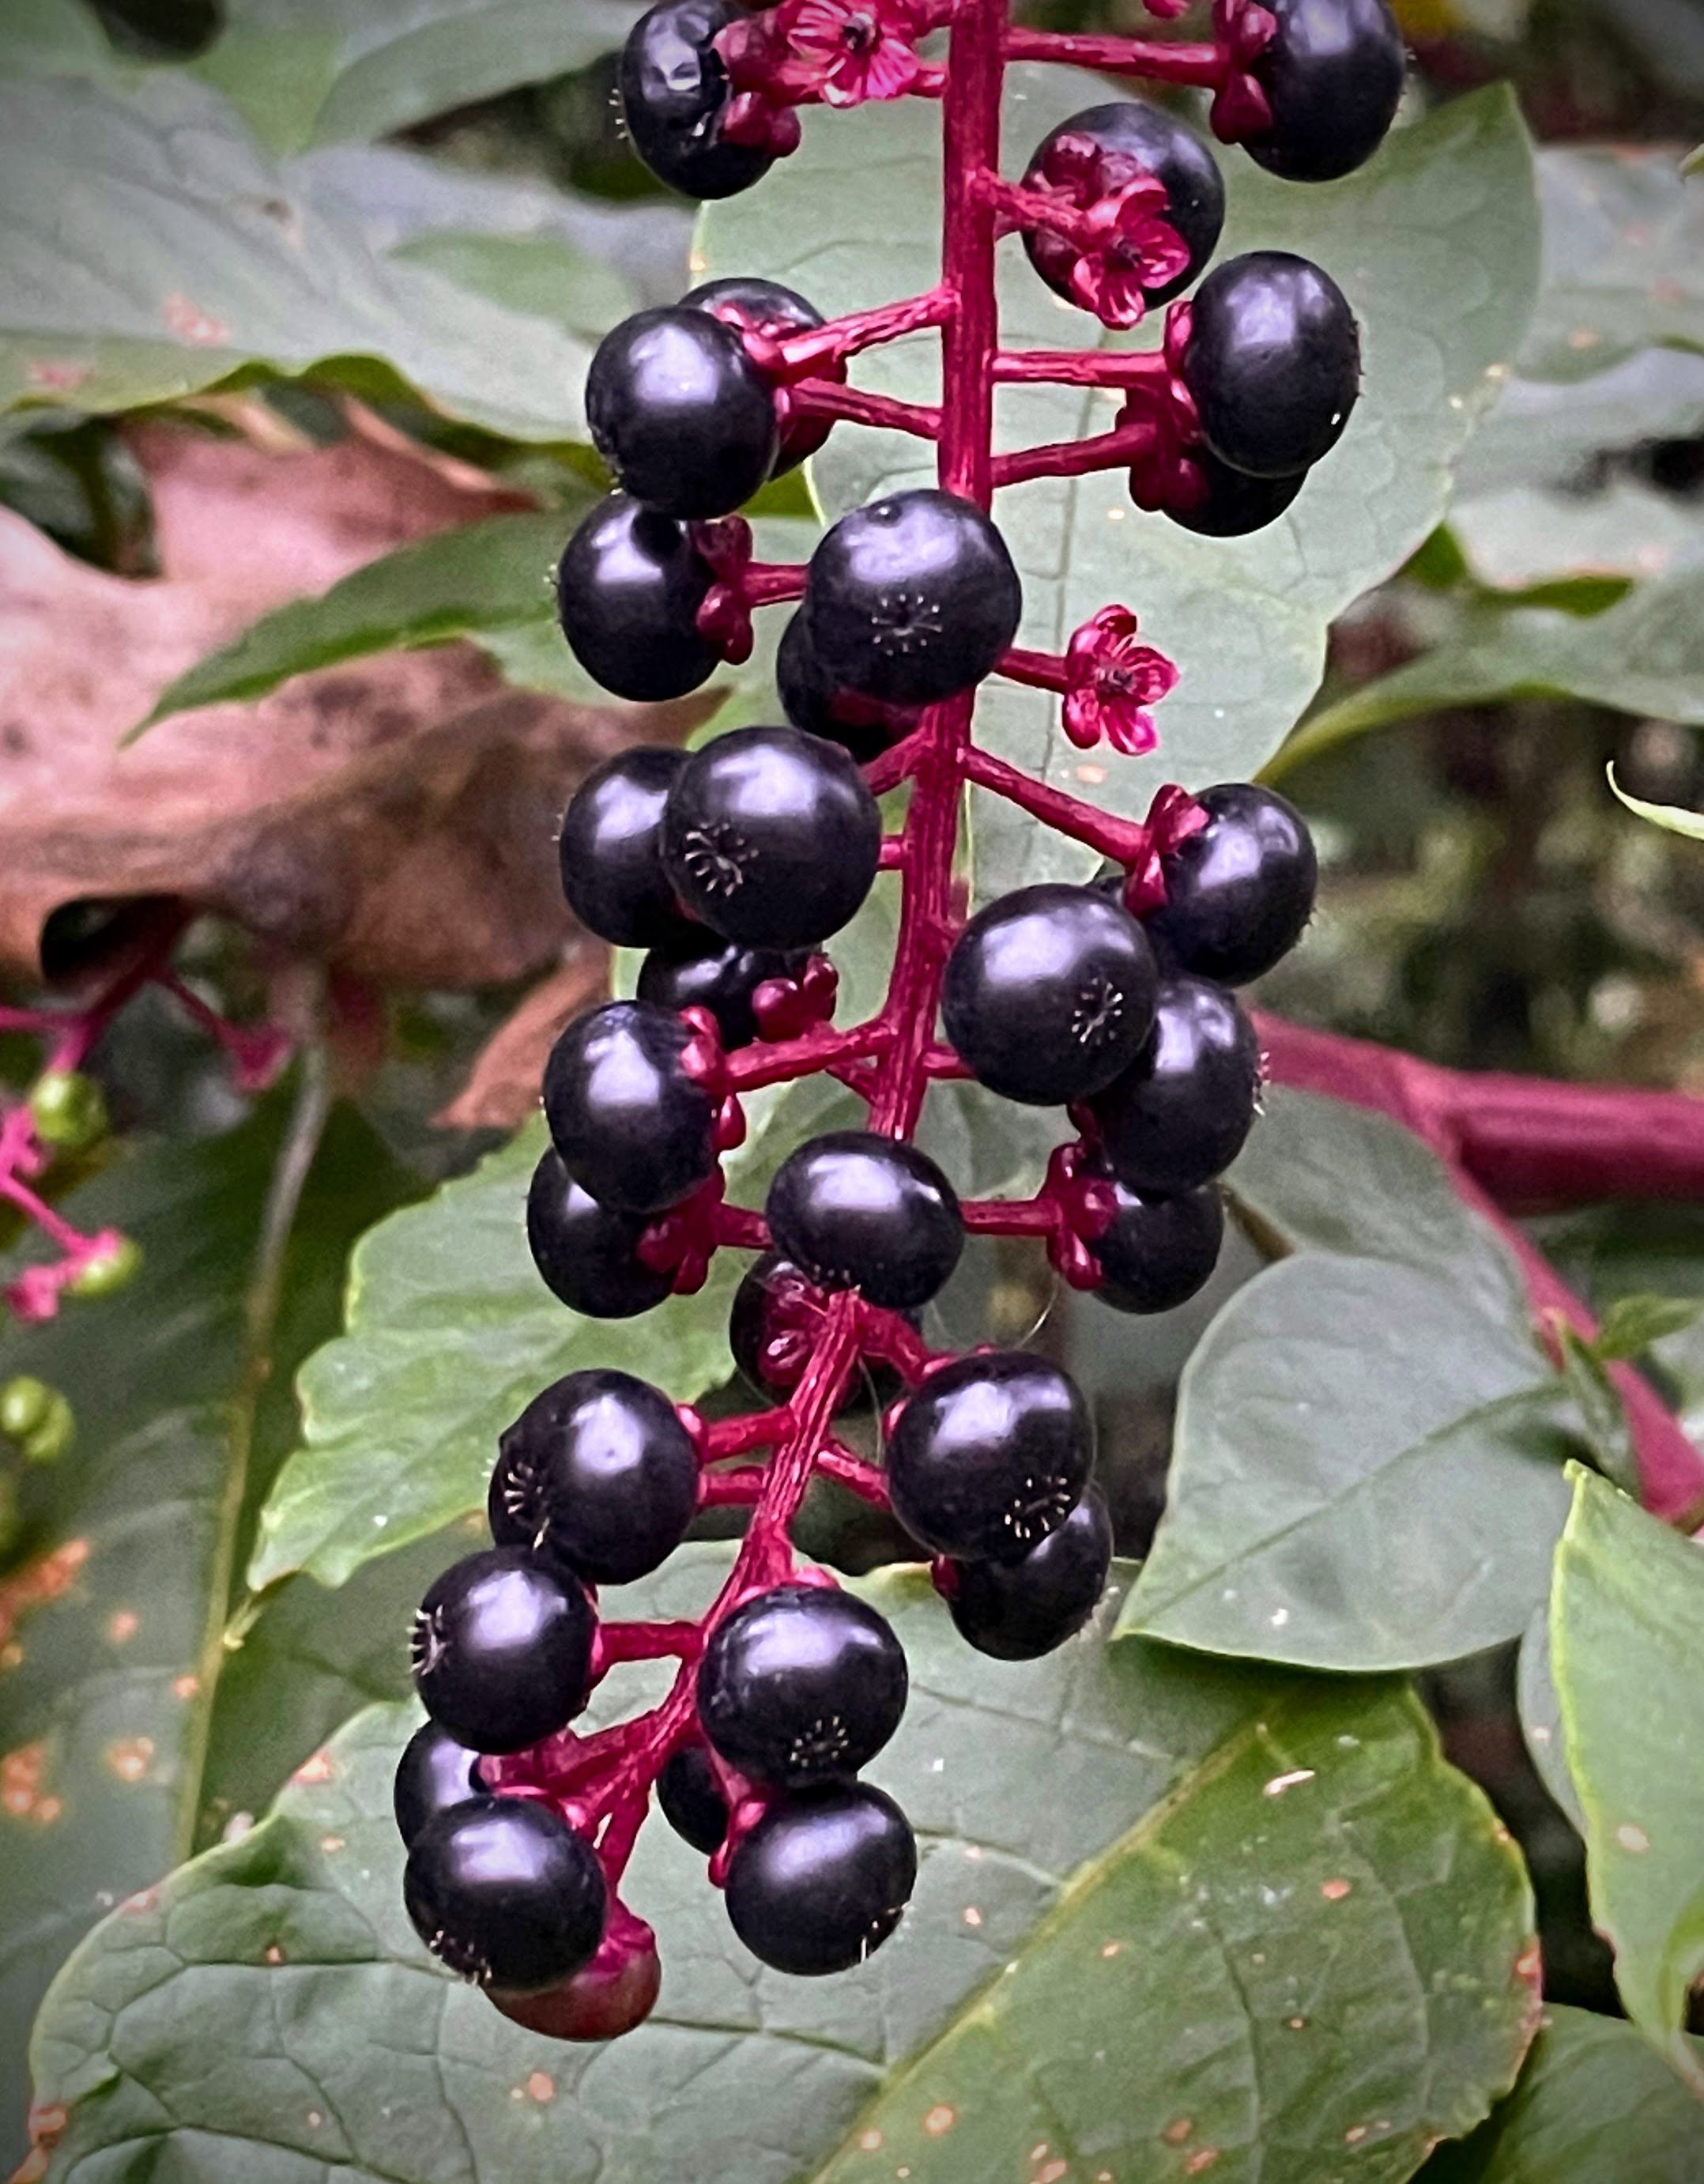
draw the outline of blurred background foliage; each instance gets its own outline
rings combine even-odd
[[[1336,629],[1328,682],[1308,722],[1272,770],[1316,827],[1327,878],[1311,941],[1262,990],[1267,1006],[1453,1064],[1704,1089],[1704,850],[1618,804],[1606,778],[1653,805],[1704,807],[1704,179],[1682,183],[1682,157],[1704,137],[1704,0],[1402,0],[1423,102],[1506,78],[1545,146],[1546,291],[1530,348],[1463,465],[1448,527]],[[95,81],[142,99],[166,79],[221,92],[288,178],[312,262],[284,371],[235,353],[200,378],[117,327],[84,410],[28,329],[0,329],[0,368],[31,388],[0,427],[0,502],[89,571],[146,587],[170,574],[158,434],[320,452],[380,447],[426,459],[492,522],[563,517],[598,487],[595,459],[561,428],[576,360],[616,318],[685,286],[692,209],[660,192],[624,144],[613,102],[613,50],[637,9],[617,0],[492,5],[476,39],[442,9],[326,1],[103,0],[0,0],[0,73],[31,101],[66,81]],[[235,1580],[293,1421],[265,1415],[295,1362],[336,1331],[345,1254],[358,1228],[471,1167],[527,1105],[497,1096],[437,1120],[525,1003],[560,934],[437,978],[406,950],[324,950],[310,977],[265,922],[190,889],[199,921],[179,962],[197,991],[240,1018],[281,1014],[320,1046],[324,1073],[287,1124],[361,1181],[314,1219],[298,1234],[288,1326],[251,1328],[233,1373],[251,1412],[236,1516],[212,1578],[214,1617],[259,1614]],[[1079,1324],[1023,1255],[988,1259],[955,1314],[1067,1351],[1097,1396],[1124,1551],[1139,1554],[1158,1519],[1178,1372],[1211,1312],[1255,1262],[1233,1252],[1209,1297],[1157,1325]],[[1430,1680],[1453,1756],[1489,1786],[1527,1848],[1540,1890],[1551,1997],[1613,2008],[1606,1955],[1585,1919],[1579,1841],[1526,1763],[1512,1702],[1512,1663],[1499,1657]],[[370,592],[350,600],[339,651],[290,652],[209,694],[255,694],[303,666],[465,634],[515,687],[584,702],[547,620],[532,546],[522,587],[480,601],[411,573],[406,601]],[[90,1061],[114,1118],[114,1140],[54,1178],[79,1185],[127,1145],[181,1149],[225,1139],[244,1112],[213,1049],[162,996],[148,994],[116,1020]],[[1686,1208],[1599,1208],[1539,1223],[1563,1268],[1588,1295],[1704,1295],[1704,1216]],[[209,1731],[187,1810],[165,1816],[156,1864],[218,1832],[278,1779],[240,1740],[269,1734],[241,1672]],[[88,1510],[75,1487],[31,1479],[3,1555],[14,1591]],[[106,959],[122,905],[89,909],[67,882],[41,936],[43,968],[73,974]],[[52,1378],[86,1401],[85,1446],[117,1396],[81,1359],[105,1340],[93,1305],[52,1334]],[[892,1551],[883,1531],[830,1496],[812,1514],[811,1546],[858,1568]],[[376,1661],[324,1673],[301,1736],[395,1680]],[[1683,1333],[1646,1362],[1673,1397],[1704,1406],[1704,1342]],[[1146,26],[1134,0],[1051,0],[1027,12],[1056,28]],[[286,1587],[270,1659],[312,1654]],[[5,1370],[45,1369],[28,1331],[5,1337]],[[1641,153],[1571,164],[1567,147],[1643,147]],[[21,1089],[36,1056],[8,1044],[0,1064]],[[223,327],[192,322],[186,339],[218,349]],[[772,504],[782,517],[809,513],[795,487]],[[324,1137],[330,1095],[342,1095],[341,1135]],[[516,394],[496,367],[512,334]]]

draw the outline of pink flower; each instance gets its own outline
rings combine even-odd
[[[1067,738],[1078,748],[1088,749],[1105,739],[1116,751],[1136,756],[1154,749],[1159,736],[1149,710],[1172,691],[1179,678],[1174,664],[1153,647],[1137,643],[1138,618],[1128,607],[1105,607],[1074,633],[1066,650],[1066,687],[1062,720]]]
[[[1187,244],[1163,215],[1169,208],[1166,187],[1156,177],[1144,176],[1089,206],[1084,220],[1086,246],[1072,269],[1069,283],[1074,298],[1110,327],[1133,327],[1146,314],[1149,291],[1163,288],[1187,271],[1191,259]]]
[[[1145,856],[1131,868],[1123,894],[1126,905],[1139,917],[1163,905],[1167,897],[1162,861],[1179,845],[1209,823],[1207,811],[1186,790],[1176,784],[1166,784],[1157,791],[1144,822],[1148,840]]]
[[[830,107],[849,107],[867,100],[888,100],[902,96],[913,86],[922,68],[915,44],[925,25],[920,12],[905,0],[782,0],[762,19],[771,51],[779,58],[781,75],[790,89],[812,93]]]

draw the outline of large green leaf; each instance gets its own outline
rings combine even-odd
[[[547,1290],[532,1264],[523,1233],[526,1183],[546,1140],[535,1123],[476,1171],[379,1225],[362,1239],[352,1262],[345,1332],[311,1359],[299,1379],[305,1443],[284,1466],[264,1513],[248,1580],[257,1591],[300,1569],[335,1586],[370,1559],[427,1535],[482,1504],[497,1434],[540,1389],[568,1371],[592,1363],[633,1370],[685,1400],[721,1380],[731,1368],[725,1325],[741,1266],[737,1254],[721,1254],[705,1288],[632,1321],[594,1321],[570,1312]],[[726,1166],[732,1195],[739,1196],[765,1143],[761,1123]]]
[[[1365,323],[1366,391],[1342,448],[1319,467],[1287,520],[1250,541],[1207,542],[1132,508],[1121,474],[1029,485],[1003,495],[999,512],[1025,581],[1025,642],[1056,648],[1086,616],[1114,599],[1137,608],[1149,638],[1180,662],[1183,681],[1161,710],[1161,746],[1151,761],[1085,760],[1062,738],[1052,701],[996,683],[983,695],[978,734],[1007,758],[1122,811],[1140,811],[1161,778],[1192,784],[1250,775],[1278,744],[1319,683],[1328,622],[1356,597],[1400,565],[1436,524],[1448,499],[1450,468],[1517,347],[1531,309],[1539,237],[1529,148],[1510,101],[1496,92],[1458,102],[1395,137],[1362,175],[1322,189],[1296,190],[1233,158],[1224,254],[1261,245],[1302,250],[1343,281]],[[710,211],[704,240],[717,272],[760,272],[794,284],[827,311],[860,308],[933,286],[938,276],[938,120],[912,103],[811,118],[804,150],[766,185]],[[830,515],[923,475],[916,443],[841,426],[816,461],[813,477]],[[983,799],[977,811],[979,884],[992,888],[1084,867],[1081,852]],[[1011,346],[1083,346],[1100,331],[1044,289],[1016,246],[1006,246],[1002,289],[1005,337]],[[1104,82],[1065,70],[1018,69],[1009,77],[1009,166],[1017,166],[1055,120],[1107,96]],[[1075,439],[1111,422],[1113,402],[1089,392],[1007,389],[1000,411],[1003,444]],[[936,343],[925,338],[885,351],[860,368],[871,386],[927,398],[936,386]]]
[[[1704,1970],[1704,1864],[1700,1856],[1700,1812],[1704,1809],[1704,1692],[1696,1669],[1704,1648],[1704,1550],[1676,1535],[1599,1478],[1577,1472],[1574,1503],[1557,1557],[1551,1611],[1551,1641],[1568,1763],[1584,1813],[1593,1919],[1615,1947],[1617,1982],[1629,2016],[1700,2093],[1704,2093],[1704,2060],[1684,2036],[1690,1991]]]
[[[1648,347],[1704,348],[1704,198],[1688,187],[1671,149],[1619,147],[1549,148],[1539,162],[1544,214],[1544,268],[1539,308],[1519,360],[1523,376],[1537,379],[1589,379]]]
[[[1467,2142],[1440,2149],[1423,2172],[1423,2184],[1704,2184],[1704,2136],[1697,2103],[1623,2022],[1569,2008],[1551,2006],[1515,2092]]]
[[[1211,1652],[1362,1672],[1450,1660],[1518,1635],[1545,1593],[1552,1549],[1567,1513],[1558,1392],[1519,1319],[1499,1319],[1451,1284],[1389,1262],[1309,1254],[1268,1269],[1230,1301],[1190,1360],[1181,1388],[1167,1510],[1122,1628]]]
[[[332,2168],[355,2184],[600,2179],[602,2184],[799,2184],[910,2173],[918,2184],[1117,2174],[1127,2184],[1169,2184],[1191,2162],[1237,2184],[1406,2178],[1436,2136],[1469,2129],[1512,2080],[1532,2023],[1530,1904],[1520,1864],[1477,1791],[1443,1764],[1424,1714],[1400,1688],[1256,1679],[1089,1635],[1032,1667],[996,1665],[961,1646],[921,1572],[899,1571],[862,1588],[894,1621],[912,1665],[912,1697],[901,1733],[871,1772],[907,1807],[926,1850],[913,1909],[894,1940],[855,1975],[804,1982],[760,1971],[737,1945],[699,1862],[656,1823],[642,1839],[627,1892],[658,1930],[666,1969],[658,2015],[609,2049],[555,2048],[515,2031],[424,1956],[402,1916],[389,1776],[414,1713],[395,1708],[363,1716],[247,1839],[218,1849],[106,1925],[60,1977],[35,2040],[39,2098],[68,2111],[48,2180],[205,2176],[315,2184]],[[636,1613],[694,1612],[726,1564],[717,1550],[696,1550],[636,1594]]]
[[[1303,763],[1375,728],[1448,707],[1500,702],[1518,696],[1561,695],[1641,716],[1704,726],[1704,571],[1693,568],[1639,587],[1602,614],[1584,617],[1552,609],[1484,607],[1466,617],[1459,634],[1312,716],[1267,768],[1267,778],[1281,779]]]
[[[1666,493],[1619,478],[1601,491],[1586,493],[1530,485],[1456,501],[1451,510],[1450,528],[1479,583],[1496,590],[1521,591],[1561,582],[1599,577],[1643,582],[1704,563],[1704,521],[1691,499]]]
[[[1262,1115],[1228,1180],[1231,1194],[1270,1256],[1311,1250],[1391,1261],[1435,1275],[1487,1316],[1508,1328],[1519,1327],[1525,1313],[1525,1286],[1516,1261],[1486,1220],[1463,1204],[1442,1164],[1413,1134],[1380,1114],[1343,1101],[1279,1087],[1267,1090]]]
[[[70,399],[84,410],[113,410],[181,397],[250,370],[329,371],[372,391],[408,382],[449,411],[526,439],[583,437],[580,388],[590,348],[554,318],[523,315],[426,268],[384,257],[354,226],[328,217],[253,141],[226,102],[177,72],[159,71],[123,96],[74,80],[0,82],[0,199],[8,207],[0,252],[0,403]]]
[[[234,100],[265,141],[282,152],[331,141],[369,140],[412,126],[443,111],[577,70],[623,42],[643,0],[242,0],[218,43],[198,64],[198,72]]]
[[[231,1135],[133,1153],[66,1202],[70,1217],[93,1227],[113,1222],[138,1238],[146,1270],[119,1298],[98,1306],[70,1306],[53,1325],[0,1335],[0,1378],[26,1370],[66,1387],[76,1405],[78,1441],[58,1466],[28,1474],[29,1559],[1,1585],[12,1646],[0,1672],[0,1750],[8,1755],[0,1815],[0,2050],[16,2055],[42,1991],[73,1942],[117,1898],[157,1879],[192,1847],[215,1724],[232,1568],[256,1496],[294,1435],[287,1377],[293,1362],[334,1323],[343,1255],[359,1230],[397,1199],[400,1181],[363,1126],[341,1117],[317,1155],[299,1206],[292,1206],[320,1125],[309,1099],[284,1158],[283,1112],[275,1104]],[[22,2128],[15,2073],[0,2073],[0,2134],[13,2140]]]

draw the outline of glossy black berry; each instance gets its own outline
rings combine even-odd
[[[610,331],[594,353],[585,388],[586,415],[593,442],[625,491],[648,507],[682,519],[709,519],[728,514],[748,500],[769,477],[779,448],[778,422],[774,388],[750,358],[737,330],[708,312],[677,305],[638,312]]]
[[[693,935],[675,944],[654,948],[645,957],[636,987],[638,999],[677,1011],[693,1006],[708,1009],[717,1021],[723,1048],[729,1050],[750,1044],[760,1036],[752,1006],[756,988],[768,981],[796,978],[809,961],[809,951],[746,947],[699,928]]]
[[[616,1369],[587,1369],[567,1375],[533,1400],[502,1435],[487,1501],[492,1532],[499,1545],[530,1547],[592,1583],[620,1585],[654,1571],[679,1545],[696,1511],[699,1479],[698,1453],[672,1403],[651,1384]]]
[[[732,94],[725,67],[714,48],[713,39],[737,14],[721,0],[664,0],[636,24],[621,54],[618,81],[623,117],[638,156],[659,179],[688,197],[716,200],[739,193],[762,177],[772,162],[769,155],[754,148],[727,142],[721,136],[721,120]]]
[[[1128,1313],[1146,1314],[1172,1310],[1196,1295],[1210,1278],[1218,1261],[1225,1227],[1222,1200],[1217,1188],[1207,1184],[1173,1196],[1143,1195],[1115,1181],[1116,1208],[1111,1225],[1091,1242],[1104,1277],[1094,1293],[1104,1302]]]
[[[694,1741],[680,1746],[671,1756],[657,1779],[658,1804],[668,1823],[677,1834],[707,1857],[714,1853],[725,1840],[729,1814],[708,1747]]]
[[[824,1338],[827,1298],[794,1262],[772,1251],[758,1257],[741,1279],[730,1314],[729,1339],[736,1364],[755,1390],[776,1402],[786,1401]],[[880,1404],[891,1400],[899,1384],[892,1368],[875,1362],[854,1376],[842,1407],[852,1408],[869,1395]]]
[[[685,754],[670,747],[638,747],[618,754],[590,772],[565,809],[559,844],[562,886],[569,906],[587,929],[616,945],[647,947],[702,935],[681,911],[661,861],[660,830],[664,805]]]
[[[1202,435],[1210,449],[1232,467],[1262,477],[1291,476],[1317,462],[1337,443],[1359,397],[1361,370],[1359,331],[1353,311],[1338,285],[1315,264],[1290,254],[1268,251],[1247,254],[1220,266],[1203,282],[1193,302],[1192,329],[1181,369],[1197,407]]]
[[[1206,445],[1199,443],[1190,449],[1189,459],[1206,481],[1206,498],[1191,509],[1169,508],[1164,512],[1179,526],[1205,538],[1226,538],[1252,535],[1277,521],[1295,500],[1308,479],[1306,470],[1282,478],[1254,477],[1221,461]]]
[[[683,905],[715,931],[749,946],[799,950],[824,939],[844,926],[862,905],[877,872],[881,838],[880,809],[847,752],[791,727],[753,726],[721,736],[689,755],[671,790],[664,823],[664,861]]]
[[[700,1662],[696,1685],[699,1722],[710,1744],[728,1764],[762,1782],[788,1788],[855,1773],[887,1744],[899,1723],[907,1695],[905,1657],[889,1625],[875,1610],[836,1587],[792,1584],[756,1595],[719,1624]]]
[[[1162,304],[1180,293],[1199,274],[1216,248],[1224,220],[1224,188],[1218,165],[1203,141],[1176,116],[1145,102],[1123,99],[1088,109],[1059,125],[1039,146],[1024,178],[1025,187],[1065,187],[1073,202],[1071,183],[1099,155],[1094,176],[1102,195],[1111,196],[1148,175],[1164,184],[1167,203],[1160,216],[1178,235],[1189,251],[1189,265],[1173,278],[1143,290],[1150,305]],[[1025,233],[1025,246],[1033,268],[1055,292],[1073,301],[1069,278],[1079,253],[1075,246],[1059,235],[1039,230]]]
[[[1093,1425],[1085,1400],[1070,1376],[1044,1359],[1021,1351],[1005,1351],[964,1357],[932,1373],[901,1410],[890,1435],[885,1464],[894,1514],[915,1539],[934,1552],[967,1560],[1013,1554],[1036,1544],[1064,1521],[1083,1492],[1094,1462]]]
[[[972,504],[936,488],[900,492],[850,512],[828,532],[810,560],[803,610],[821,668],[833,684],[893,705],[917,705],[938,701],[981,682],[1014,639],[1022,610],[1021,583],[1004,542],[991,520]]]
[[[740,1842],[730,1863],[725,1891],[727,1911],[738,1936],[762,1963],[787,1974],[808,1976],[844,1972],[865,1961],[896,1928],[915,1886],[918,1862],[915,1838],[902,1812],[889,1797],[866,1784],[833,1785],[800,1794],[773,1807]]]
[[[1090,1486],[1062,1524],[1027,1552],[1015,1558],[955,1565],[949,1595],[949,1613],[961,1635],[977,1650],[1003,1661],[1029,1661],[1051,1652],[1084,1627],[1101,1596],[1110,1569],[1113,1540],[1107,1507],[1097,1490]]]
[[[418,1693],[433,1719],[459,1741],[478,1752],[500,1753],[522,1750],[565,1726],[583,1707],[587,1696],[595,1619],[584,1591],[571,1574],[516,1548],[496,1548],[467,1557],[443,1574],[426,1594],[411,1633],[410,1658]]]
[[[715,1128],[718,1105],[685,1068],[682,1058],[696,1034],[678,1015],[647,1002],[614,1002],[575,1020],[558,1039],[546,1062],[543,1100],[554,1144],[571,1176],[602,1204],[631,1213],[652,1214],[677,1204],[707,1180],[716,1168]]]
[[[547,1806],[530,1798],[486,1797],[440,1814],[423,1828],[410,1848],[404,1885],[408,1916],[428,1947],[457,1973],[496,1992],[521,1995],[542,1992],[571,1975],[593,1956],[602,1936],[608,1899],[602,1869],[593,1849]]]
[[[1317,884],[1317,862],[1311,834],[1300,813],[1283,796],[1253,783],[1228,783],[1200,791],[1196,800],[1210,814],[1207,826],[1183,841],[1161,861],[1167,901],[1145,921],[1164,956],[1182,969],[1222,984],[1241,985],[1270,969],[1295,947],[1311,916]]]
[[[441,1813],[487,1793],[476,1771],[479,1753],[456,1741],[435,1722],[429,1721],[416,1732],[404,1750],[393,1783],[393,1809],[398,1829],[405,1846],[411,1843],[428,1822]]]
[[[565,1306],[589,1317],[612,1319],[632,1317],[652,1309],[673,1290],[673,1273],[647,1267],[638,1251],[647,1218],[604,1207],[572,1180],[553,1148],[541,1156],[530,1184],[526,1205],[526,1233],[534,1262],[545,1282]]]
[[[1398,109],[1403,86],[1405,56],[1401,31],[1386,0],[1265,0],[1278,26],[1273,42],[1253,61],[1252,70],[1270,100],[1273,116],[1268,131],[1245,145],[1250,154],[1270,171],[1291,181],[1321,181],[1346,175],[1365,163],[1383,141]]]
[[[773,1244],[822,1290],[858,1289],[873,1304],[899,1311],[916,1310],[936,1295],[952,1273],[962,1250],[963,1229],[956,1195],[938,1167],[912,1145],[869,1133],[846,1131],[825,1134],[799,1147],[777,1171],[766,1198],[766,1217]]]
[[[570,650],[594,682],[617,697],[651,705],[696,690],[721,658],[699,634],[697,616],[713,581],[710,566],[694,546],[684,524],[640,504],[623,493],[613,493],[596,506],[563,549],[556,571],[556,613]]]
[[[1138,922],[1117,902],[1094,888],[1044,883],[1005,895],[972,917],[956,943],[946,966],[941,1008],[947,1038],[977,1080],[1005,1098],[1031,1105],[1064,1105],[1106,1086],[1137,1057],[1152,1028],[1157,977],[1150,945]]]
[[[1261,1067],[1259,1043],[1252,1024],[1229,992],[1206,981],[1181,975],[1161,982],[1154,1035],[1144,1055],[1123,1077],[1086,1104],[1100,1132],[1107,1163],[1121,1181],[1139,1194],[1175,1195],[1194,1189],[1228,1169],[1246,1139],[1256,1113]]]
[[[823,326],[823,315],[803,297],[782,284],[754,276],[729,276],[701,284],[682,298],[682,306],[710,312],[734,326],[749,328],[777,341]],[[773,475],[782,475],[822,447],[833,426],[831,419],[799,416],[783,425]]]
[[[861,765],[876,757],[914,724],[915,716],[837,688],[822,671],[802,610],[790,618],[778,648],[776,666],[777,692],[788,720],[796,727],[843,746]]]

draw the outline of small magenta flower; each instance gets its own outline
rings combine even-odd
[[[1150,710],[1176,688],[1179,673],[1173,663],[1153,647],[1137,642],[1138,618],[1128,607],[1105,607],[1072,634],[1066,652],[1066,683],[1062,722],[1067,738],[1078,749],[1091,749],[1104,739],[1124,755],[1139,755],[1154,749],[1159,738]]]
[[[915,47],[927,25],[924,10],[910,0],[782,0],[760,19],[763,41],[775,83],[794,96],[814,97],[828,106],[840,108],[901,97],[914,86],[924,66]]]
[[[1083,215],[1084,248],[1072,269],[1069,282],[1074,298],[1110,327],[1127,328],[1140,323],[1148,308],[1148,291],[1162,289],[1188,270],[1191,257],[1186,242],[1163,215],[1168,209],[1166,186],[1155,176],[1143,176],[1093,203]]]

